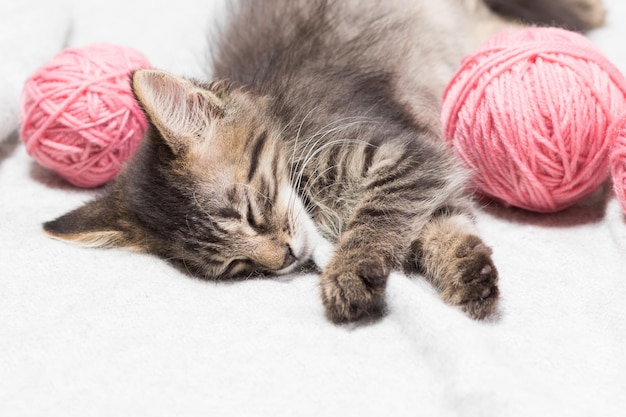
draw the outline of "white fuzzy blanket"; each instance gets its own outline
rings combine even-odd
[[[610,191],[585,204],[556,215],[533,215],[511,210],[489,210],[479,214],[479,228],[493,249],[501,277],[502,302],[499,319],[478,323],[442,303],[423,278],[392,274],[387,291],[389,314],[377,324],[335,327],[324,318],[316,275],[296,276],[222,284],[190,279],[154,257],[114,250],[81,249],[45,238],[39,225],[77,206],[92,197],[92,192],[71,188],[33,163],[16,137],[18,96],[27,75],[64,46],[79,46],[98,41],[130,45],[144,52],[157,67],[196,77],[203,73],[205,33],[211,18],[223,12],[221,3],[208,0],[24,0],[0,3],[0,415],[5,416],[391,416],[626,416],[626,219]],[[590,35],[621,69],[626,72],[626,1],[607,0],[610,13],[607,27]]]

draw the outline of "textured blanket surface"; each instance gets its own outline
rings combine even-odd
[[[95,192],[73,188],[31,161],[15,135],[20,84],[32,70],[62,48],[104,41],[132,46],[144,52],[155,66],[185,75],[202,76],[206,63],[205,34],[224,11],[222,3],[209,0],[73,0],[22,0],[23,6],[0,5],[0,415],[5,416],[399,416],[624,416],[626,411],[626,220],[608,186],[580,205],[555,215],[537,215],[501,208],[486,208],[479,213],[478,227],[491,246],[500,271],[502,300],[498,318],[478,323],[442,303],[424,278],[392,274],[387,293],[389,312],[380,322],[364,325],[334,326],[324,318],[316,274],[228,283],[206,282],[189,278],[157,258],[123,251],[83,249],[50,240],[41,232],[41,224],[91,199]],[[626,73],[626,1],[608,0],[608,25],[589,36]]]

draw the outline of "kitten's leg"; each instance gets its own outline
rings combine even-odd
[[[448,288],[456,279],[462,281],[475,271],[464,264],[478,259],[480,254],[486,251],[494,288],[492,296],[498,295],[495,286],[496,271],[488,257],[488,249],[471,240],[465,231],[459,232],[459,242],[438,241],[430,236],[444,231],[448,222],[434,223],[433,219],[442,208],[455,207],[455,212],[469,213],[471,204],[465,190],[467,173],[455,159],[451,158],[445,144],[432,135],[430,130],[422,130],[417,138],[413,129],[399,130],[394,140],[387,140],[379,145],[363,145],[359,148],[351,147],[336,148],[339,155],[334,157],[348,167],[336,183],[351,183],[358,191],[346,196],[341,194],[335,198],[354,202],[340,228],[341,232],[330,260],[321,277],[321,293],[327,316],[334,322],[352,321],[363,317],[380,315],[385,308],[384,297],[387,278],[391,270],[402,268],[411,256],[413,242],[421,237],[433,259],[428,265],[450,264],[447,273],[432,275],[440,284],[450,302],[463,303],[468,299],[473,283],[464,284],[463,289]],[[462,262],[448,255],[451,243],[455,252],[466,259]],[[483,317],[489,310],[485,309],[484,313],[470,313],[476,317]],[[386,136],[394,125],[386,125]],[[487,265],[482,264],[478,273]]]
[[[381,315],[385,307],[384,296],[387,278],[391,270],[403,267],[411,248],[411,244],[429,221],[434,212],[462,190],[464,176],[458,172],[457,166],[440,147],[424,140],[418,144],[407,142],[388,142],[378,147],[365,147],[362,156],[350,148],[350,156],[356,159],[354,178],[366,171],[353,212],[342,228],[342,232],[331,258],[321,277],[321,294],[328,318],[335,322],[351,321],[364,317]]]
[[[497,306],[499,291],[497,286],[498,278],[498,273],[491,258],[492,251],[474,234],[471,219],[465,214],[435,216],[424,228],[419,240],[415,241],[413,245],[413,257],[410,261],[412,269],[416,269],[430,279],[446,303],[458,307],[471,317],[475,319],[482,319],[493,313]]]
[[[393,266],[397,262],[394,258],[394,249],[387,243],[396,238],[403,240],[403,236],[392,236],[389,230],[373,233],[378,228],[374,219],[364,219],[365,223],[360,223],[344,233],[334,252],[332,257],[321,277],[321,293],[327,316],[331,321],[338,323],[355,320],[365,317],[377,318],[383,313],[385,306],[384,296],[387,278]]]
[[[446,303],[458,307],[474,319],[484,319],[495,311],[499,295],[497,270],[491,258],[491,249],[473,232],[470,217],[461,213],[450,216],[445,215],[434,217],[421,229],[419,236],[405,253],[401,245],[415,229],[409,226],[410,220],[405,218],[405,229],[395,229],[387,222],[384,234],[371,218],[361,224],[366,227],[353,229],[344,235],[322,277],[322,297],[328,318],[335,322],[351,321],[366,316],[378,316],[384,311],[384,292],[389,271],[400,261],[397,257],[409,253],[407,270],[421,272],[432,281]],[[374,236],[370,233],[374,230],[380,231]],[[394,247],[388,242],[396,242]]]

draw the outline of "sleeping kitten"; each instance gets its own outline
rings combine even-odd
[[[132,87],[151,124],[139,151],[101,197],[43,226],[49,236],[91,246],[122,247],[156,254],[196,276],[219,279],[256,273],[285,274],[313,258],[321,270],[321,295],[328,318],[336,323],[382,314],[387,276],[393,268],[422,273],[435,285],[444,301],[480,320],[494,311],[498,298],[498,274],[489,249],[472,229],[472,202],[465,190],[466,174],[441,140],[439,121],[440,96],[463,54],[472,50],[490,34],[508,24],[478,0],[398,0],[388,1],[272,0],[262,1],[239,0],[214,53],[213,83],[187,79],[157,70],[140,70],[132,75]],[[601,23],[603,16],[601,1],[551,1],[551,8],[540,7],[542,2],[488,1],[504,14],[586,30]]]

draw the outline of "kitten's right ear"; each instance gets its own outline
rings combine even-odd
[[[132,76],[132,89],[137,99],[143,108],[147,116],[176,154],[184,150],[191,139],[201,136],[210,126],[213,120],[222,114],[223,103],[221,99],[208,90],[187,79],[175,76],[164,71],[152,69],[136,70]]]
[[[43,224],[43,228],[47,235],[53,238],[84,246],[95,247],[124,247],[140,251],[146,250],[131,237],[137,235],[129,224],[122,221],[122,217],[116,209],[110,196],[103,196],[84,205],[54,220]]]

